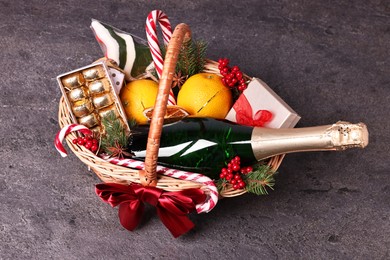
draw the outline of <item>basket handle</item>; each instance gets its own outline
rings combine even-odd
[[[157,164],[158,152],[160,145],[160,139],[168,102],[169,95],[178,58],[182,44],[191,39],[191,32],[189,26],[183,23],[177,25],[167,47],[162,74],[159,83],[159,87],[150,125],[147,143],[145,159],[145,169],[139,171],[139,176],[141,184],[145,186],[157,186],[157,175],[156,170]]]

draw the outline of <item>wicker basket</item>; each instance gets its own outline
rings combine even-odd
[[[135,183],[140,183],[145,186],[154,186],[167,191],[175,191],[192,188],[196,188],[207,189],[201,183],[177,179],[161,175],[156,172],[158,150],[160,137],[170,89],[172,82],[178,57],[182,44],[191,37],[191,32],[187,24],[179,24],[175,29],[171,39],[167,48],[162,75],[159,85],[159,91],[150,126],[144,170],[139,170],[113,164],[97,156],[87,149],[72,142],[73,139],[77,137],[74,132],[67,135],[66,140],[68,145],[74,154],[93,171],[94,171],[103,182],[107,182],[124,184]],[[63,96],[59,104],[59,124],[61,128],[68,124],[72,124],[71,116]],[[235,190],[229,186],[220,192],[220,197],[231,197],[245,194],[246,190]],[[207,59],[204,72],[219,74],[218,63]],[[279,155],[269,159],[267,163],[275,172],[282,162],[284,155]],[[245,78],[250,79],[246,74]]]

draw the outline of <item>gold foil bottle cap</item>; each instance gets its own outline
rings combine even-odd
[[[75,102],[81,100],[82,100],[88,97],[88,90],[84,87],[80,87],[78,88],[73,89],[68,93],[68,97],[70,101]]]
[[[89,128],[91,128],[99,124],[98,116],[95,113],[91,113],[91,114],[85,116],[78,119],[80,124],[84,125]]]
[[[92,112],[94,108],[93,107],[92,103],[88,99],[84,99],[75,102],[72,107],[73,114],[77,117],[82,117],[87,115]]]
[[[107,94],[102,95],[94,97],[93,99],[93,103],[96,109],[100,109],[109,106],[114,103],[114,101],[111,95],[107,93]]]
[[[102,66],[98,65],[93,67],[82,71],[82,73],[86,81],[92,81],[105,77],[105,72]]]
[[[70,89],[78,88],[78,87],[82,86],[85,82],[85,81],[81,73],[77,72],[75,73],[73,73],[62,78],[61,81],[64,87]]]
[[[102,79],[93,81],[88,84],[88,88],[91,95],[101,94],[107,92],[109,92],[111,89],[110,82],[106,79],[108,78],[104,78]]]

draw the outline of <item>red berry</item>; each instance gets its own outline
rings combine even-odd
[[[77,144],[78,142],[77,138],[73,139],[72,142],[73,144]]]
[[[220,66],[225,67],[228,65],[229,61],[227,59],[223,59],[220,63]]]
[[[240,71],[239,67],[237,66],[233,66],[232,68],[232,72],[236,72]]]
[[[227,86],[226,80],[227,79],[223,78],[221,80],[225,87],[226,86]]]
[[[253,167],[249,166],[247,166],[245,170],[247,174],[248,173],[249,173],[253,171]]]
[[[235,156],[232,160],[234,160],[234,161],[239,163],[241,159],[240,158],[239,156]]]
[[[241,179],[241,176],[238,174],[237,173],[234,177],[235,180],[237,180]]]
[[[221,175],[219,175],[221,179],[225,178],[226,174],[222,173],[219,174]]]
[[[85,143],[83,139],[78,139],[77,143],[79,144],[77,145],[84,145]]]
[[[234,184],[233,187],[234,191],[235,190],[239,189],[239,185],[238,184]]]
[[[229,182],[233,185],[237,183],[238,182],[234,179],[233,179]]]
[[[226,180],[231,180],[233,178],[233,174],[232,173],[229,173],[228,175],[227,173]]]
[[[235,73],[235,75],[237,79],[237,80],[241,80],[243,77],[243,73],[240,71],[239,71]]]
[[[240,170],[240,166],[236,163],[234,163],[232,167],[232,170],[236,172]]]
[[[92,145],[91,150],[92,152],[96,152],[98,150],[98,146],[96,145]]]
[[[243,188],[247,187],[246,186],[245,182],[239,182],[238,184],[239,188],[243,189]]]
[[[92,144],[97,145],[98,144],[98,140],[96,139],[92,139]]]

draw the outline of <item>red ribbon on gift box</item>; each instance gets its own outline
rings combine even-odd
[[[119,205],[119,211],[118,213],[120,221],[123,227],[131,231],[135,229],[141,221],[144,210],[144,202],[148,203],[156,207],[158,216],[175,238],[191,230],[194,226],[193,222],[188,218],[188,214],[196,209],[195,205],[204,202],[207,196],[201,189],[187,189],[175,192],[166,192],[160,189],[153,187],[146,187],[138,184],[124,185],[113,183],[104,183],[102,184],[97,184],[95,190],[97,194],[104,202],[108,203],[113,207]]]
[[[238,124],[252,126],[257,127],[261,127],[272,119],[272,115],[273,116],[271,112],[267,110],[259,110],[252,116],[253,114],[252,107],[244,94],[242,94],[235,103],[233,107],[236,113],[236,121]]]

